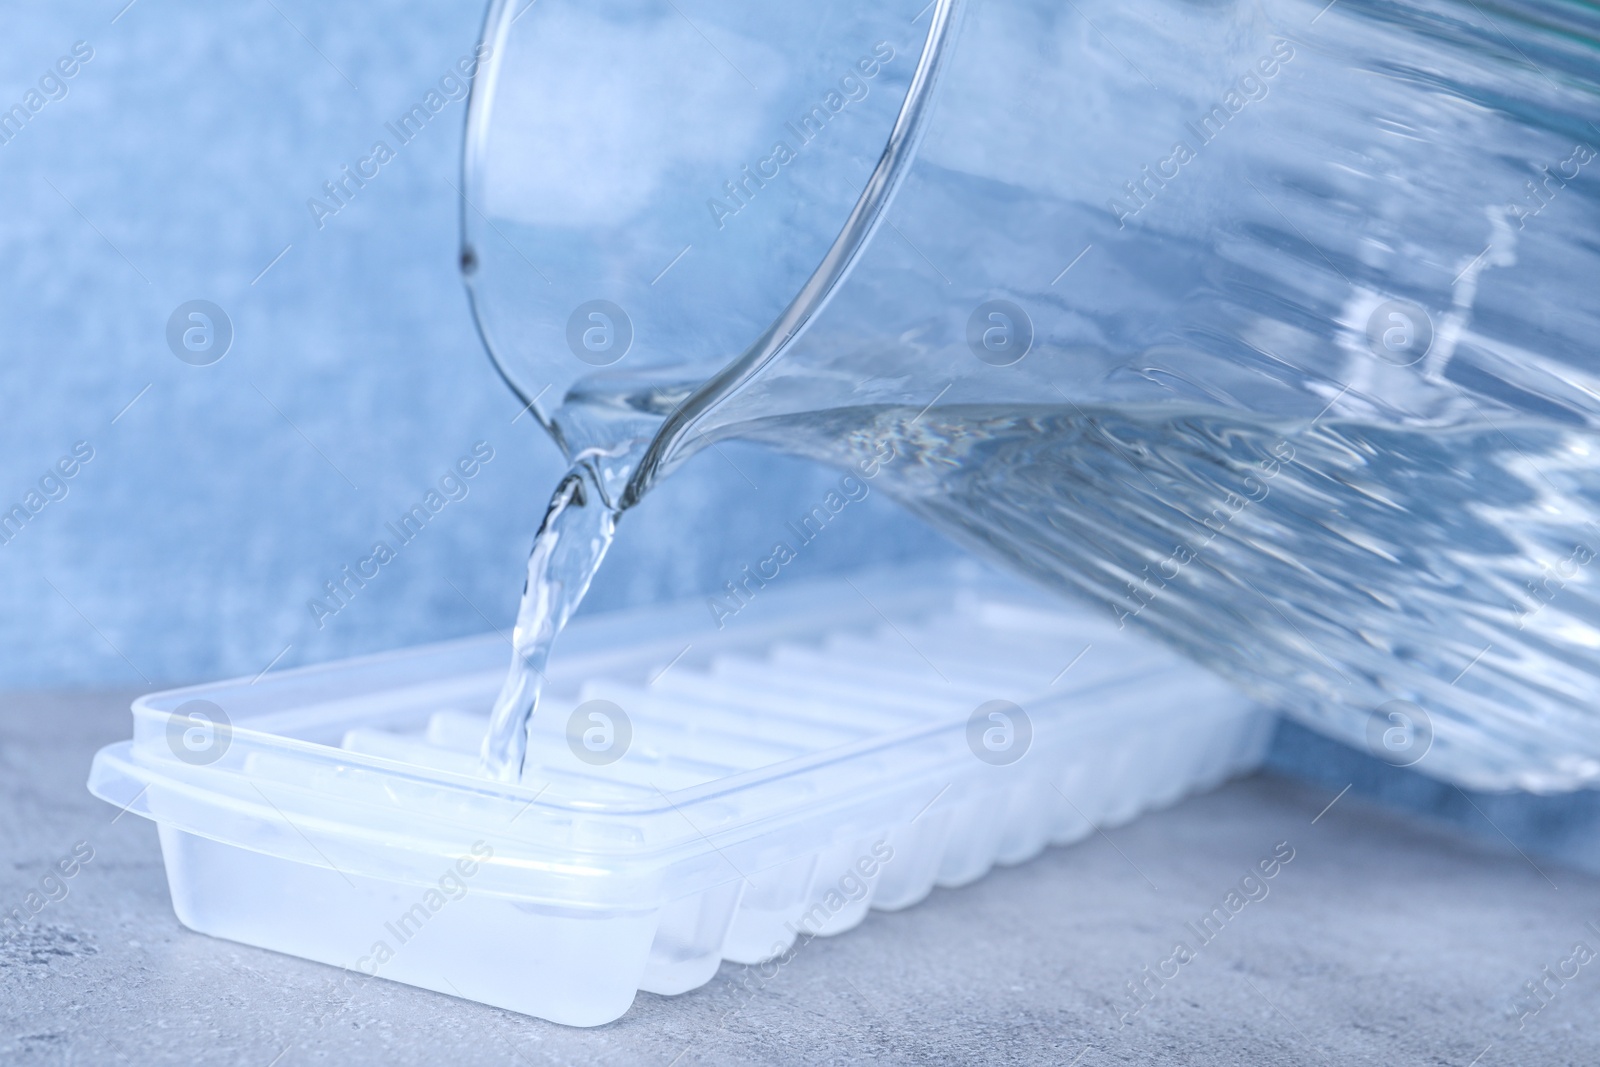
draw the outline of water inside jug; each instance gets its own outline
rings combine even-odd
[[[1302,0],[953,0],[764,6],[636,0],[561,5],[495,0],[485,23],[486,63],[472,92],[463,180],[463,266],[484,340],[501,372],[571,462],[534,545],[509,677],[484,748],[488,773],[517,778],[544,658],[603,558],[618,516],[691,455],[721,439],[747,439],[844,468],[981,553],[1160,638],[1315,728],[1446,779],[1481,788],[1572,789],[1600,779],[1600,602],[1591,565],[1600,546],[1600,386],[1594,340],[1599,319],[1600,12],[1573,1]]]

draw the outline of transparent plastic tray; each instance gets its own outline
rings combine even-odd
[[[723,959],[752,963],[784,954],[799,939],[848,931],[872,910],[915,905],[935,886],[953,887],[1204,789],[1259,763],[1273,718],[1202,670],[1089,614],[1021,590],[943,570],[763,589],[719,630],[705,602],[579,619],[562,638],[536,728],[530,781],[513,787],[476,776],[477,749],[509,652],[497,635],[150,695],[134,702],[134,738],[99,752],[88,783],[95,796],[157,822],[175,913],[191,929],[577,1026],[602,1024],[625,1014],[638,990],[677,995],[709,981]]]

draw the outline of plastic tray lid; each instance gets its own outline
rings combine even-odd
[[[493,635],[151,694],[134,701],[134,737],[96,755],[88,787],[99,798],[170,827],[252,851],[421,887],[479,840],[494,846],[474,887],[564,908],[641,910],[778,865],[855,827],[864,834],[913,820],[935,799],[1011,787],[1030,774],[1047,781],[1053,746],[1086,744],[1178,705],[1193,714],[1235,712],[1248,702],[1209,674],[1101,620],[970,566],[763,589],[733,618],[719,618],[701,602],[581,618],[561,637],[536,725],[529,780],[512,786],[476,775],[476,749],[510,654],[506,640]],[[1009,764],[975,759],[978,709],[997,699],[1026,711],[1029,751]],[[627,736],[620,756],[596,760],[575,742],[573,722],[597,700],[621,710]]]

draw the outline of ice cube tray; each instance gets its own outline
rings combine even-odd
[[[497,635],[144,696],[134,703],[134,737],[97,754],[88,785],[97,797],[156,821],[176,916],[195,930],[569,1024],[599,1025],[624,1015],[639,990],[678,995],[709,981],[723,959],[755,963],[786,952],[798,938],[846,932],[870,910],[913,906],[937,886],[953,887],[1216,784],[1259,763],[1273,718],[1206,672],[1092,614],[959,568],[764,589],[720,630],[704,602],[579,619],[562,638],[531,748],[535,771],[525,784],[505,785],[476,776],[476,753],[509,651]],[[202,706],[220,708],[232,727],[190,717]]]

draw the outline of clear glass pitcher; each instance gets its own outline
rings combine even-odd
[[[1599,525],[1600,281],[1600,15],[1593,5],[1547,0],[1480,5],[1468,0],[924,0],[756,5],[715,0],[494,1],[485,26],[486,60],[472,94],[464,173],[462,262],[483,336],[503,375],[566,452],[623,508],[705,443],[734,435],[852,469],[955,537],[1058,590],[1102,604],[1119,625],[1142,627],[1311,724],[1396,762],[1480,788],[1574,789],[1600,779]]]

